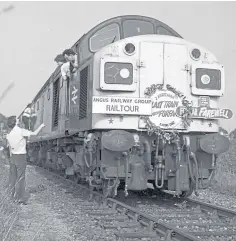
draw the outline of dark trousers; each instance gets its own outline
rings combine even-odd
[[[13,198],[20,201],[24,201],[26,193],[25,192],[25,174],[27,162],[26,161],[26,154],[13,154],[10,158],[10,168],[9,189],[11,193],[12,198]]]
[[[22,118],[23,124],[24,122],[25,129],[30,130],[32,131],[34,128],[35,122],[36,124],[37,117],[35,116],[29,117],[23,116]]]
[[[25,116],[23,116],[22,118],[23,124],[24,122],[25,129],[30,130],[30,118]]]

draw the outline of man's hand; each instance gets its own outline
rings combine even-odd
[[[41,129],[45,127],[45,124],[43,123],[40,125]]]
[[[64,82],[65,81],[69,80],[69,76],[65,75],[67,76],[63,76],[62,78]]]
[[[43,122],[35,131],[31,132],[30,131],[30,135],[25,135],[29,137],[30,136],[34,136],[38,135],[38,134],[42,129],[43,127],[44,129],[45,125]]]

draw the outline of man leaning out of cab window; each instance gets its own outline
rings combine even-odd
[[[71,49],[67,49],[63,51],[63,56],[64,56],[66,60],[70,62],[70,70],[73,74],[78,68],[78,61],[77,57],[78,59],[77,53],[76,53]]]
[[[62,67],[61,68],[61,72],[62,78],[64,80],[66,80],[70,78],[70,62],[67,62],[65,57],[61,54],[59,54],[59,56],[58,54],[54,60],[56,63],[57,61],[58,66]]]

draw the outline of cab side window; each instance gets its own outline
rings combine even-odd
[[[90,50],[91,52],[95,52],[99,50],[105,46],[110,44],[116,41],[120,40],[120,36],[119,25],[115,23],[113,23],[97,31],[89,40],[89,44]]]
[[[176,36],[170,32],[163,27],[162,26],[158,26],[157,29],[157,34],[162,35],[163,35]]]

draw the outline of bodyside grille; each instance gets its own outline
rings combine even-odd
[[[87,114],[87,95],[88,89],[87,91],[88,83],[88,66],[86,67],[80,71],[80,96],[79,101],[80,99],[79,106],[79,119],[81,119],[86,118]]]
[[[59,79],[58,79],[54,82],[53,87],[53,128],[57,127],[58,125],[59,108]]]

